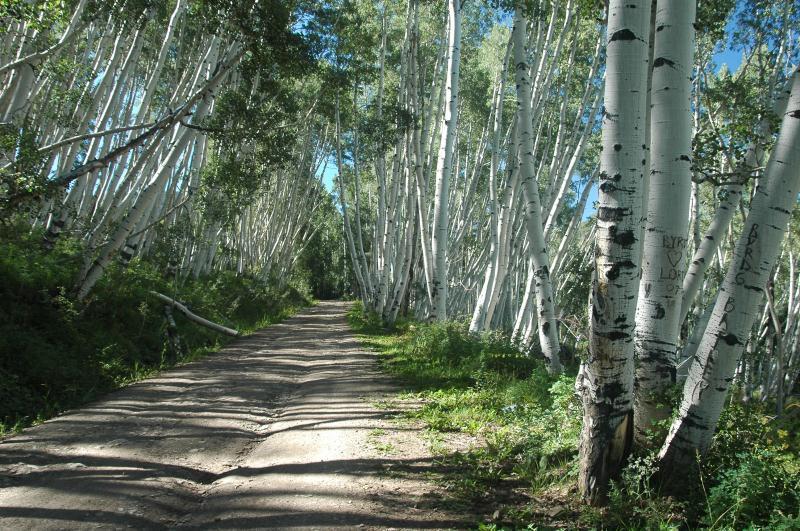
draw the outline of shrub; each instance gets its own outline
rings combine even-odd
[[[203,317],[246,331],[285,316],[288,309],[309,303],[302,295],[290,287],[280,292],[253,279],[222,272],[197,280],[184,280],[179,284],[164,278],[155,264],[144,260],[134,259],[127,268],[112,263],[85,305],[78,303],[68,295],[82,263],[79,243],[63,236],[52,251],[46,253],[41,246],[42,233],[22,227],[4,226],[0,228],[0,431],[28,424],[39,418],[51,416],[176,361],[168,350],[164,305],[152,297],[151,290],[175,296]],[[190,357],[196,352],[216,349],[225,339],[215,332],[199,326],[175,311],[175,319],[185,347],[183,354]]]
[[[780,521],[783,525],[788,526],[797,520],[800,507],[800,479],[789,475],[777,458],[775,454],[769,451],[762,450],[737,455],[739,466],[722,470],[717,478],[717,484],[709,490],[708,501],[709,513],[704,522],[711,527],[738,529],[757,526],[769,526]]]

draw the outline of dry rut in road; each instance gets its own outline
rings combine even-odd
[[[346,303],[325,302],[291,319],[236,341],[218,353],[115,392],[100,401],[27,430],[0,443],[0,529],[128,528],[399,528],[467,528],[475,520],[438,506],[435,488],[424,479],[432,461],[420,444],[401,455],[385,455],[369,444],[375,428],[387,428],[386,412],[371,405],[393,385],[377,368],[373,354],[362,350],[346,325]]]

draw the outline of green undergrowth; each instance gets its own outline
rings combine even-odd
[[[449,472],[441,479],[455,502],[490,513],[499,508],[502,521],[521,525],[536,509],[527,502],[533,495],[560,496],[576,481],[575,459],[581,418],[580,404],[574,394],[574,372],[555,377],[548,375],[543,362],[521,352],[500,334],[488,332],[480,335],[470,335],[466,322],[426,323],[402,322],[390,330],[383,329],[375,316],[363,315],[360,304],[356,303],[348,316],[363,345],[378,352],[383,367],[403,383],[406,390],[397,398],[418,401],[422,406],[403,415],[422,420],[430,431],[429,438],[441,469]],[[467,451],[449,452],[439,442],[447,432],[459,432],[472,435],[477,443]]]
[[[41,233],[29,233],[3,226],[0,231],[0,434],[5,434],[53,416],[68,408],[77,406],[112,390],[182,361],[191,360],[218,349],[231,339],[187,320],[177,309],[173,311],[180,342],[168,341],[164,304],[149,294],[154,291],[175,297],[200,316],[246,333],[281,320],[310,303],[310,299],[291,287],[279,292],[252,279],[225,272],[198,279],[179,280],[164,278],[156,264],[134,259],[126,268],[116,263],[108,270],[85,303],[78,303],[70,293],[81,264],[78,243],[64,237],[50,253],[43,250]]]
[[[621,477],[614,484],[607,508],[593,509],[581,505],[576,489],[578,444],[583,409],[574,391],[575,369],[559,377],[548,376],[544,363],[520,352],[498,333],[469,334],[466,322],[426,323],[402,322],[390,329],[383,328],[378,318],[364,314],[358,302],[348,316],[363,345],[377,352],[384,368],[404,384],[405,390],[397,399],[412,399],[421,406],[402,415],[422,420],[428,428],[427,437],[444,474],[440,481],[451,492],[453,501],[493,517],[479,526],[483,529],[593,528],[602,529],[800,529],[798,514],[800,470],[798,455],[799,406],[791,404],[783,418],[776,420],[759,404],[729,406],[725,411],[712,448],[683,497],[666,496],[656,488],[655,452],[643,450],[633,456]],[[466,451],[451,452],[442,441],[452,432],[470,434],[478,444]],[[654,439],[663,440],[663,429],[654,432]]]

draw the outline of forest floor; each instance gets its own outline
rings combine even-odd
[[[421,424],[398,420],[398,406],[395,383],[379,369],[375,354],[362,349],[346,322],[347,303],[324,302],[292,318],[235,341],[217,353],[117,391],[96,402],[0,441],[0,529],[124,528],[200,528],[415,529],[474,528],[480,516],[447,501],[447,492],[434,480],[444,472],[432,454]],[[456,438],[444,442],[452,452],[475,442]]]

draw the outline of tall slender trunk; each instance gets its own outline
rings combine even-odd
[[[549,268],[549,259],[543,233],[541,204],[534,169],[535,161],[534,154],[533,123],[531,108],[531,85],[527,55],[525,47],[527,19],[523,12],[524,8],[523,4],[516,4],[513,31],[514,62],[516,66],[515,80],[517,89],[518,111],[517,133],[521,180],[526,202],[525,218],[530,246],[530,256],[533,264],[534,290],[538,314],[538,332],[542,352],[548,361],[548,370],[555,375],[561,371],[559,340]]]
[[[631,447],[633,422],[633,396],[634,364],[633,335],[639,274],[642,207],[642,187],[646,165],[645,138],[649,25],[651,0],[611,0],[608,13],[607,58],[600,181],[595,250],[595,273],[591,291],[589,356],[582,370],[578,385],[582,394],[584,414],[580,445],[579,489],[589,503],[603,503],[607,495],[610,479],[617,475]]]
[[[732,380],[750,330],[758,314],[757,310],[764,290],[780,251],[780,246],[800,189],[800,74],[800,70],[794,70],[787,111],[783,114],[779,136],[771,154],[764,177],[757,185],[746,221],[738,240],[718,296],[686,382],[678,417],[673,423],[666,441],[660,453],[661,469],[667,476],[694,464],[697,453],[703,454],[708,450]]]
[[[751,175],[753,169],[759,166],[759,160],[763,157],[760,142],[772,135],[772,119],[763,119],[759,125],[758,138],[753,140],[748,146],[744,158],[738,165],[734,173],[737,181],[726,185],[721,190],[719,203],[710,224],[693,255],[683,280],[682,291],[681,323],[685,320],[703,281],[707,267],[711,265],[713,256],[717,249],[736,212],[741,200],[743,184]],[[774,100],[771,108],[775,115],[781,116],[785,113],[788,100],[790,86],[787,82],[786,86]]]
[[[447,252],[449,216],[449,183],[452,171],[452,161],[457,129],[461,34],[461,0],[448,0],[448,60],[445,90],[445,106],[441,132],[441,139],[436,168],[436,184],[434,202],[433,225],[431,240],[433,259],[433,294],[431,316],[439,321],[447,318],[447,292],[448,270]]]
[[[511,49],[511,41],[509,41],[504,59],[500,69],[497,90],[493,105],[492,151],[489,172],[489,176],[490,244],[489,260],[484,275],[483,283],[473,311],[470,327],[471,332],[481,332],[487,324],[487,317],[488,309],[496,295],[492,290],[498,273],[499,254],[501,250],[500,231],[500,216],[497,189],[497,176],[499,161],[499,155],[502,132],[502,120],[506,73],[506,69]]]
[[[691,73],[693,65],[695,2],[674,2],[658,0],[655,24],[659,30],[655,34],[651,105],[650,175],[647,220],[645,226],[642,269],[636,314],[635,346],[636,362],[634,423],[637,442],[644,443],[653,423],[668,418],[671,410],[664,395],[676,382],[676,366],[680,327],[681,292],[688,238],[691,189],[692,122],[691,101]]]
[[[142,216],[150,210],[158,194],[163,191],[164,181],[178,156],[194,136],[195,131],[183,131],[176,143],[168,152],[164,161],[160,164],[156,174],[152,177],[118,227],[114,230],[107,243],[79,281],[77,295],[80,300],[85,298],[103,274],[114,253],[124,245],[128,236],[132,233]],[[210,108],[219,85],[239,62],[243,53],[243,48],[237,45],[229,57],[219,63],[216,70],[205,83],[200,83],[201,88],[188,100],[184,107],[173,115],[173,120],[178,121],[188,115],[194,102],[198,102],[192,119],[202,120]]]

